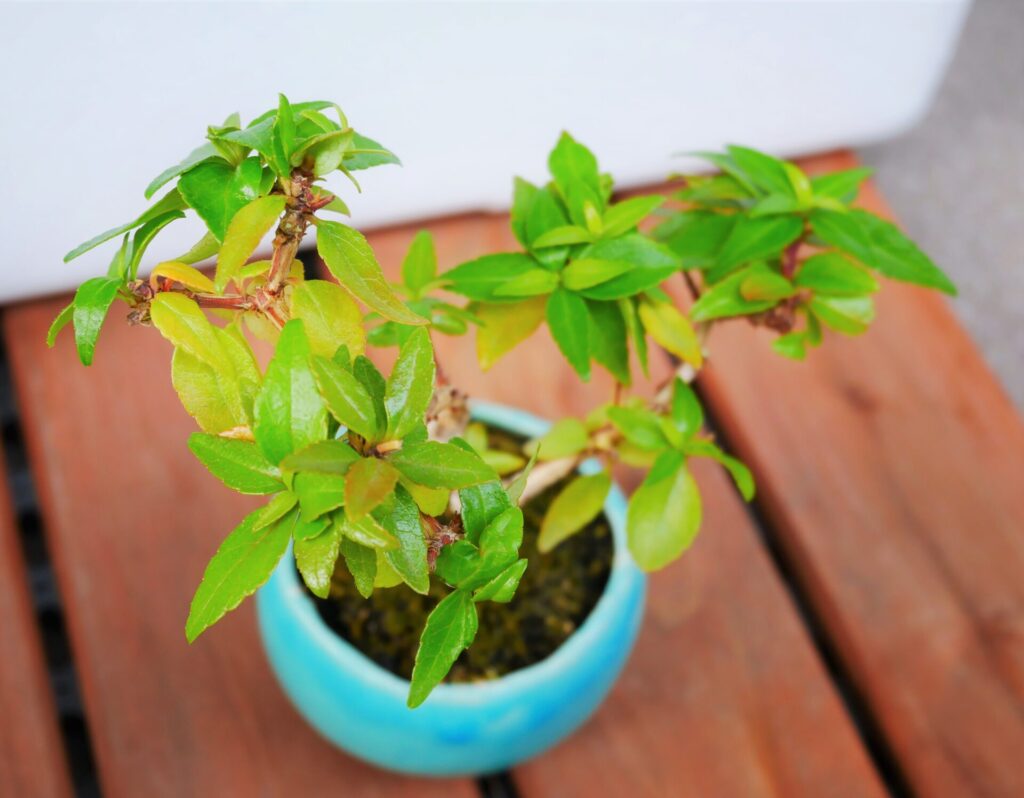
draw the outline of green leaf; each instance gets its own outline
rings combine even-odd
[[[248,441],[233,439],[202,433],[193,433],[188,440],[189,448],[208,470],[228,487],[242,494],[270,494],[284,489],[279,469],[269,462],[254,443]]]
[[[874,317],[874,308],[872,299],[868,297],[822,297],[814,297],[809,307],[823,324],[838,332],[850,335],[859,335],[865,331]]]
[[[126,276],[130,279],[135,279],[137,274],[139,265],[143,256],[149,245],[159,232],[171,222],[186,217],[182,211],[174,210],[156,217],[147,222],[136,231],[132,238],[130,258],[118,276]]]
[[[476,344],[477,358],[482,369],[487,370],[502,356],[533,334],[545,317],[547,298],[542,296],[512,304],[506,303],[473,305],[473,311],[480,321],[477,333]]]
[[[297,503],[297,497],[290,491],[284,491],[274,495],[269,502],[260,509],[253,525],[253,529],[258,531],[280,521],[290,514],[289,529],[293,531],[298,514],[292,512]]]
[[[355,133],[353,139],[353,151],[345,157],[343,164],[345,168],[351,171],[361,170],[388,164],[401,165],[400,159],[392,152],[371,138]]]
[[[341,475],[319,473],[309,471],[296,474],[293,479],[292,489],[298,499],[303,518],[314,520],[344,504],[345,480]]]
[[[310,368],[310,349],[301,320],[293,319],[283,327],[274,356],[268,366],[262,387],[255,401],[253,431],[260,448],[271,462],[278,463],[286,456],[326,437],[327,431],[327,412]]]
[[[859,296],[876,292],[879,287],[877,282],[869,272],[853,263],[841,254],[833,252],[815,255],[807,259],[801,264],[794,283],[799,287],[812,289],[816,294],[834,296]]]
[[[804,226],[800,218],[788,216],[773,216],[757,218],[742,217],[737,221],[719,253],[713,270],[709,275],[710,281],[715,282],[734,268],[744,263],[777,255],[800,236]]]
[[[703,356],[700,343],[691,323],[670,302],[653,302],[642,300],[638,306],[639,317],[646,331],[663,348],[696,368],[700,368],[703,363]]]
[[[110,307],[116,297],[122,280],[106,277],[97,277],[86,281],[78,289],[74,297],[72,314],[76,345],[80,360],[86,366],[91,364],[99,334]]]
[[[402,347],[386,386],[384,401],[388,421],[386,435],[387,439],[401,439],[422,422],[433,394],[435,370],[434,354],[428,332],[422,328],[414,331]]]
[[[673,384],[673,391],[670,418],[680,433],[685,437],[690,437],[700,431],[704,421],[703,409],[697,396],[692,387],[676,377]]]
[[[597,195],[601,195],[601,184],[597,161],[590,150],[578,142],[567,132],[563,131],[556,145],[549,155],[548,164],[549,170],[563,194],[568,192],[574,184],[580,183]]]
[[[910,240],[903,235],[896,226],[863,210],[854,210],[845,213],[819,210],[810,215],[814,234],[832,245],[852,255],[869,267],[891,278],[938,289],[950,295],[956,295],[956,288],[946,275]]]
[[[200,262],[212,257],[218,253],[220,248],[220,243],[213,234],[207,231],[199,241],[185,253],[172,259],[171,261],[186,264],[192,264]]]
[[[374,511],[374,518],[398,540],[398,548],[385,550],[385,559],[409,587],[418,593],[426,595],[430,586],[426,544],[418,508],[411,496],[402,486],[398,485],[389,501]]]
[[[605,472],[592,475],[577,477],[567,484],[551,503],[543,520],[537,544],[539,551],[547,553],[564,540],[582,529],[600,513],[611,487],[611,477]]]
[[[398,548],[399,542],[397,538],[383,526],[370,514],[357,521],[353,521],[347,518],[343,518],[344,533],[347,537],[361,545],[381,551]]]
[[[46,339],[47,347],[51,348],[55,345],[57,336],[60,332],[72,319],[74,308],[74,300],[58,313],[48,330]]]
[[[341,552],[344,557],[346,565],[352,575],[358,592],[365,598],[369,598],[372,594],[377,573],[377,555],[375,550],[346,537],[341,540]]]
[[[561,274],[564,286],[570,291],[582,291],[610,280],[634,269],[633,264],[623,261],[611,261],[592,258],[578,258],[571,261]]]
[[[628,199],[613,205],[605,213],[603,219],[603,237],[612,238],[620,236],[630,231],[651,214],[665,202],[665,197],[653,195]]]
[[[626,263],[632,267],[616,277],[580,291],[585,297],[602,300],[613,300],[633,295],[654,288],[680,268],[679,260],[670,249],[640,234],[630,234],[619,238],[599,241],[581,251],[578,256],[579,260],[588,259]]]
[[[625,321],[618,303],[586,300],[587,308],[590,320],[589,331],[590,352],[594,359],[607,369],[620,384],[629,385],[631,380]]]
[[[223,236],[223,243],[217,263],[214,283],[216,292],[221,293],[230,281],[237,278],[241,268],[284,210],[285,200],[283,196],[275,195],[258,198],[239,208],[230,221]]]
[[[145,198],[149,199],[158,190],[167,183],[187,171],[205,161],[218,158],[218,152],[215,146],[208,142],[195,149],[179,163],[165,170],[150,182],[145,191]]]
[[[546,434],[524,446],[524,450],[529,454],[534,454],[542,461],[551,461],[578,454],[589,446],[589,434],[584,423],[578,419],[569,417],[562,419],[554,423]]]
[[[637,407],[613,406],[608,409],[608,418],[613,424],[631,443],[642,448],[652,450],[660,450],[669,446],[669,442],[666,438],[658,416],[649,410]]]
[[[748,267],[740,270],[705,291],[690,309],[690,318],[694,323],[703,322],[719,318],[752,314],[768,309],[776,303],[771,300],[746,301],[740,293],[740,287],[752,267]]]
[[[366,356],[360,355],[353,361],[352,373],[363,386],[373,402],[377,421],[377,429],[381,431],[385,430],[387,425],[387,419],[384,401],[384,397],[386,390],[386,381],[374,364]]]
[[[183,175],[179,181],[178,188],[188,205],[195,210],[218,240],[224,241],[229,223],[240,209],[257,198],[261,187],[262,169],[259,157],[249,157],[236,167],[220,160],[205,161]]]
[[[840,171],[812,178],[811,185],[813,193],[816,198],[834,199],[844,203],[852,202],[856,197],[862,182],[871,175],[874,170],[867,168],[856,168]]]
[[[535,192],[526,220],[526,236],[529,242],[536,242],[549,231],[568,225],[569,221],[554,193],[553,189],[546,187]],[[563,264],[569,251],[568,247],[552,247],[537,249],[535,245],[530,245],[537,260],[551,268],[557,268]]]
[[[495,480],[460,490],[459,494],[465,539],[474,544],[478,542],[483,531],[499,516],[514,506],[511,499],[502,486],[501,481]]]
[[[394,467],[384,460],[370,457],[360,459],[349,468],[345,477],[345,497],[346,517],[353,522],[357,522],[386,500],[395,488],[399,476]]]
[[[331,580],[343,541],[340,524],[328,524],[326,528],[316,536],[296,540],[294,547],[294,554],[297,566],[306,585],[313,594],[321,598],[327,598],[330,592]]]
[[[473,598],[475,602],[488,600],[498,603],[508,603],[514,596],[520,581],[528,566],[528,560],[520,559],[506,568],[500,573],[484,585],[473,592]]]
[[[408,699],[408,707],[414,708],[420,705],[448,672],[461,652],[470,645],[476,633],[478,621],[472,596],[468,591],[456,590],[444,598],[429,615],[417,650]]]
[[[241,402],[238,387],[207,363],[179,348],[175,348],[172,360],[171,371],[172,383],[185,409],[204,431],[212,433],[224,432],[248,424],[249,419]]]
[[[518,471],[525,465],[526,461],[523,457],[515,454],[499,450],[487,450],[479,453],[481,457],[487,465],[493,469],[500,476],[504,476]]]
[[[324,440],[312,444],[284,458],[280,464],[282,468],[294,471],[305,471],[323,474],[344,475],[352,465],[361,458],[346,442],[338,440]]]
[[[639,566],[646,571],[658,570],[678,558],[693,541],[700,526],[702,512],[699,491],[686,466],[684,456],[679,451],[669,451],[662,454],[630,500],[627,512],[627,542],[630,551]]]
[[[569,246],[582,243],[590,243],[593,239],[592,233],[586,229],[575,225],[567,225],[548,230],[532,242],[532,248],[537,249],[560,246]]]
[[[66,254],[62,260],[66,263],[91,250],[97,246],[145,224],[172,211],[179,211],[189,207],[177,189],[173,189],[143,213],[131,221],[108,230],[77,246]]]
[[[773,350],[782,355],[794,360],[802,360],[806,357],[807,335],[802,331],[798,331],[779,336],[772,343]]]
[[[705,269],[713,266],[722,247],[732,232],[733,228],[740,216],[735,214],[720,214],[708,211],[693,210],[675,214],[655,229],[654,236],[665,243],[675,254],[681,258],[683,267],[689,269]]]
[[[412,482],[431,488],[460,489],[495,480],[497,475],[476,453],[450,443],[429,441],[406,446],[389,456],[389,462]]]
[[[414,299],[422,296],[423,289],[433,281],[437,273],[437,260],[433,237],[429,231],[421,230],[415,236],[403,261],[401,274],[403,282]]]
[[[371,309],[386,318],[403,324],[418,325],[427,324],[428,320],[410,311],[394,293],[384,276],[373,252],[363,235],[352,228],[337,222],[320,220],[318,224],[317,239],[318,252],[331,272],[343,287]]]
[[[510,297],[517,298],[549,294],[559,285],[559,275],[545,268],[536,267],[514,277],[508,280],[494,290],[492,294],[492,298],[499,299]]]
[[[795,294],[795,288],[789,280],[764,263],[758,263],[751,267],[739,285],[740,296],[747,301],[770,301],[775,302]]]
[[[319,356],[315,356],[312,361],[312,369],[326,405],[332,416],[347,428],[371,442],[376,442],[382,429],[378,424],[377,408],[373,398],[356,376],[335,363]]]
[[[751,207],[749,215],[752,219],[766,216],[792,214],[799,212],[802,208],[801,204],[793,197],[788,195],[771,194],[759,200]]]
[[[783,162],[777,158],[755,150],[738,146],[728,146],[728,151],[733,160],[754,185],[765,193],[788,194],[795,197],[795,194]]]
[[[813,198],[813,193],[811,184],[809,179],[805,172],[796,165],[787,161],[782,163],[785,172],[791,187],[791,192],[795,197],[799,207],[804,210],[811,205]]]
[[[286,523],[276,523],[259,530],[255,530],[255,523],[262,509],[249,514],[224,541],[207,566],[202,580],[192,601],[185,631],[188,641],[192,642],[206,629],[235,607],[247,596],[252,594],[267,580],[286,549],[291,535],[291,526]]]
[[[648,361],[648,350],[644,328],[639,320],[637,308],[638,302],[635,298],[624,298],[618,300],[617,304],[621,312],[630,340],[633,344],[639,363],[644,374],[649,376]]]
[[[516,238],[523,247],[530,247],[531,241],[527,235],[527,219],[538,191],[537,187],[522,178],[516,177],[514,181],[513,202],[510,215],[510,224]]]
[[[726,454],[717,446],[709,441],[697,441],[687,449],[690,454],[712,458],[725,467],[730,474],[744,499],[749,502],[755,497],[755,484],[753,476],[747,466],[737,459]]]
[[[293,287],[291,294],[291,317],[302,320],[314,355],[331,358],[340,346],[345,346],[351,355],[361,354],[365,346],[365,334],[360,309],[346,292],[334,283],[322,280],[306,280]]]
[[[556,343],[563,354],[582,379],[586,382],[590,377],[590,353],[588,316],[586,303],[579,295],[558,287],[548,298],[546,312],[549,329]]]
[[[529,255],[522,253],[498,253],[488,255],[463,263],[443,274],[442,279],[451,291],[474,300],[489,301],[494,300],[496,290],[509,281],[537,267],[537,261]]]
[[[152,321],[162,335],[177,348],[206,363],[219,372],[231,373],[233,369],[213,326],[195,301],[181,294],[170,292],[161,292],[152,300],[150,313]]]

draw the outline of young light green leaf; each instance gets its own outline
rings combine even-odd
[[[403,324],[418,325],[428,324],[428,320],[410,311],[395,294],[385,278],[371,248],[362,234],[352,228],[338,222],[320,220],[317,227],[317,248],[327,267],[343,287],[371,309],[386,318]]]
[[[683,454],[674,450],[663,453],[630,500],[627,513],[627,542],[630,551],[639,566],[646,571],[658,570],[676,559],[693,542],[700,525],[702,512],[699,491],[687,468]]]
[[[707,457],[715,460],[727,469],[744,499],[748,502],[752,500],[755,494],[755,481],[748,467],[736,458],[726,454],[716,445],[709,441],[696,441],[686,449],[690,454]]]
[[[55,345],[57,336],[60,332],[72,319],[74,308],[74,302],[72,301],[60,311],[51,324],[48,330],[46,339],[47,347],[51,348]]]
[[[352,576],[358,591],[364,598],[369,598],[372,594],[377,573],[377,555],[375,549],[363,545],[350,538],[346,537],[341,540],[340,548],[345,560],[346,565]]]
[[[292,483],[292,490],[297,496],[303,518],[314,520],[344,504],[345,481],[344,476],[307,471],[295,474]]]
[[[365,346],[365,334],[362,322],[362,313],[348,294],[335,283],[322,280],[306,280],[293,287],[291,295],[291,317],[303,320],[313,354],[329,358],[333,356],[340,346],[346,346],[351,356],[361,355]]]
[[[426,329],[421,328],[413,332],[402,346],[390,376],[387,381],[384,402],[388,421],[386,435],[387,439],[401,439],[422,422],[433,393],[435,372],[434,354],[429,334]]]
[[[326,437],[327,431],[327,411],[310,368],[310,350],[301,319],[292,319],[283,327],[274,356],[268,366],[262,387],[255,401],[253,431],[260,448],[271,462],[279,464],[284,457]]]
[[[855,199],[861,184],[872,174],[873,170],[868,168],[855,168],[814,177],[810,180],[813,193],[816,198],[834,199],[844,203],[848,203]]]
[[[526,253],[497,253],[488,255],[463,263],[443,274],[442,279],[450,290],[467,298],[480,301],[492,301],[495,297],[495,291],[509,281],[525,273],[537,268],[537,261]]]
[[[775,302],[795,294],[795,289],[788,279],[764,263],[757,263],[751,267],[739,285],[740,296],[746,301],[768,301]]]
[[[269,494],[284,490],[279,469],[269,462],[254,443],[243,440],[231,439],[205,433],[193,433],[188,440],[189,448],[208,470],[228,487],[242,494]]]
[[[185,409],[205,432],[216,434],[247,425],[250,420],[240,399],[239,387],[208,364],[180,348],[176,348],[172,357],[171,372],[172,383]]]
[[[478,624],[477,614],[471,593],[464,590],[456,590],[444,598],[429,615],[417,651],[407,704],[411,709],[419,706],[448,672],[461,652],[470,645],[475,636]]]
[[[871,297],[828,297],[821,296],[813,298],[809,307],[821,322],[835,331],[849,335],[859,335],[865,331],[874,317],[874,306]]]
[[[72,315],[77,350],[81,362],[86,366],[91,364],[99,334],[110,307],[116,297],[121,285],[121,280],[107,277],[97,277],[86,281],[78,289],[74,297]]]
[[[567,132],[563,131],[556,145],[549,155],[548,164],[549,170],[562,191],[567,193],[574,184],[579,183],[599,196],[601,192],[600,177],[596,158],[588,148],[578,142]]]
[[[530,475],[538,459],[538,449],[535,449],[528,462],[507,487],[507,491],[508,500],[513,504],[518,504],[523,493]]]
[[[631,198],[615,204],[606,211],[603,218],[603,237],[608,238],[618,237],[630,231],[651,214],[665,202],[665,197],[654,195]]]
[[[150,182],[145,191],[144,195],[147,200],[165,184],[204,161],[218,157],[218,151],[212,143],[207,142],[195,149],[179,163],[165,170]]]
[[[342,517],[343,532],[346,537],[364,546],[381,551],[399,548],[399,540],[371,515],[367,515],[357,521],[352,521],[346,517]]]
[[[621,406],[608,407],[608,418],[617,429],[633,444],[642,448],[652,450],[660,450],[669,447],[669,442],[666,438],[658,416],[651,411],[644,408]]]
[[[585,228],[573,225],[567,225],[551,229],[539,236],[532,244],[533,249],[540,249],[559,246],[569,246],[582,243],[589,243],[594,239],[593,234]]]
[[[683,436],[688,438],[700,431],[704,421],[703,409],[697,396],[692,387],[676,377],[673,383],[673,391],[670,412],[670,417],[672,422]]]
[[[353,522],[357,522],[386,500],[395,488],[399,475],[393,466],[384,460],[371,457],[360,459],[349,468],[345,476],[345,497],[346,517]]]
[[[740,293],[740,286],[752,267],[747,267],[736,272],[705,291],[690,309],[690,319],[696,323],[726,317],[752,314],[768,309],[776,303],[771,300],[745,300]]]
[[[402,474],[414,483],[434,488],[461,489],[497,479],[497,475],[474,451],[465,449],[450,443],[429,441],[402,447],[389,456],[389,462]]]
[[[605,471],[597,474],[576,477],[566,485],[550,504],[543,520],[537,544],[539,551],[545,553],[550,551],[561,542],[582,529],[600,513],[611,487],[611,478]]]
[[[329,411],[344,426],[371,442],[376,442],[382,429],[378,426],[377,409],[373,398],[356,376],[332,361],[316,355],[312,361],[312,369]]]
[[[539,296],[516,303],[484,304],[474,304],[471,308],[480,321],[476,341],[476,350],[480,367],[484,370],[490,369],[497,360],[535,332],[545,317],[547,297]]]
[[[691,210],[675,214],[654,230],[654,237],[665,243],[672,251],[682,259],[682,265],[688,269],[707,269],[715,263],[718,253],[730,235],[736,222],[742,216],[735,214],[723,214],[699,210]]]
[[[410,292],[412,298],[419,298],[422,294],[424,288],[437,276],[437,258],[433,238],[430,232],[425,230],[420,230],[415,236],[403,261],[401,274],[403,282]]]
[[[294,453],[290,454],[281,461],[281,468],[293,471],[308,471],[322,474],[345,475],[352,465],[361,458],[347,443],[339,440],[324,440],[312,444]]]
[[[185,631],[190,644],[206,629],[235,607],[247,596],[252,594],[267,580],[286,549],[291,535],[291,526],[287,523],[274,523],[259,530],[255,529],[255,523],[263,509],[249,514],[224,541],[207,566],[202,580],[192,601]]]
[[[588,381],[590,377],[590,356],[589,329],[587,307],[583,299],[578,295],[559,287],[548,298],[546,313],[549,329],[557,345],[570,364],[584,381]]]
[[[493,299],[516,298],[543,295],[551,293],[559,284],[559,276],[554,272],[538,266],[522,273],[506,281],[495,289],[492,294]]]
[[[529,247],[531,242],[527,234],[527,219],[538,191],[537,187],[517,176],[514,180],[513,201],[510,216],[510,225],[516,238],[523,247]]]
[[[690,322],[670,302],[654,302],[643,300],[638,304],[638,314],[645,330],[659,345],[695,368],[700,368],[704,362],[700,342]]]
[[[214,283],[216,292],[221,293],[230,281],[236,278],[242,266],[277,220],[284,210],[285,198],[279,195],[259,197],[239,208],[227,226],[216,267]]]
[[[732,145],[727,148],[730,155],[736,164],[757,188],[766,193],[787,194],[795,196],[794,190],[787,173],[784,162],[774,157],[750,148]]]
[[[582,291],[613,279],[633,269],[633,264],[625,261],[609,260],[603,260],[589,257],[573,259],[561,274],[562,283],[569,291]]]
[[[582,421],[576,418],[568,417],[555,422],[543,436],[525,445],[523,450],[528,454],[536,454],[539,460],[544,461],[557,460],[580,453],[589,446],[589,434],[585,425]]]
[[[652,289],[678,270],[680,263],[675,254],[665,246],[639,234],[629,234],[619,238],[601,240],[579,252],[579,259],[590,259],[630,264],[632,268],[611,279],[579,291],[588,298],[603,300],[612,300],[630,296]]]
[[[324,530],[315,536],[295,540],[294,553],[297,567],[306,585],[313,594],[321,598],[327,598],[330,591],[331,580],[343,541],[340,526],[336,524],[328,524]]]

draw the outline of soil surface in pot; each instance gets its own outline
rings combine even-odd
[[[496,678],[541,661],[553,653],[582,623],[599,600],[608,579],[614,551],[610,526],[603,514],[584,529],[546,554],[539,553],[536,545],[541,521],[548,506],[565,483],[558,484],[528,503],[524,510],[524,540],[519,554],[530,561],[513,600],[509,604],[478,603],[479,628],[472,646],[460,656],[447,678],[447,682],[465,682]],[[403,586],[376,590],[368,600],[359,595],[343,559],[339,558],[328,599],[313,598],[320,615],[330,628],[386,670],[407,679],[411,677],[419,637],[429,612],[451,590],[435,576],[428,596],[419,595]],[[490,448],[520,453],[522,439],[494,429],[488,430]]]

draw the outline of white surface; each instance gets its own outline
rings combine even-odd
[[[152,177],[202,142],[206,126],[239,109],[245,120],[273,105],[280,90],[293,100],[332,99],[343,105],[354,127],[397,151],[405,168],[383,167],[363,174],[363,196],[337,183],[362,226],[469,209],[507,207],[514,173],[542,181],[546,154],[563,127],[589,145],[622,185],[655,181],[682,164],[671,153],[739,142],[787,155],[862,144],[900,132],[924,113],[950,56],[969,0],[770,2],[707,3],[503,5],[478,3],[453,5],[29,4],[0,6],[0,149],[4,154],[0,223],[6,255],[0,263],[0,301],[62,290],[106,269],[113,243],[64,266],[61,255],[86,238],[133,217],[146,206],[141,192]],[[149,252],[148,265],[181,251],[200,235],[197,221],[171,224]]]

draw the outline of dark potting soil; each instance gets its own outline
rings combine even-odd
[[[532,500],[524,508],[524,540],[519,554],[530,562],[511,603],[479,602],[479,628],[473,644],[458,659],[445,681],[462,682],[492,679],[539,662],[553,653],[582,623],[599,600],[609,576],[613,553],[612,533],[603,513],[584,529],[544,555],[535,546],[544,512],[562,487],[560,483]],[[430,610],[451,590],[434,576],[428,596],[419,595],[403,586],[376,590],[368,600],[359,595],[343,559],[339,558],[328,599],[312,597],[322,618],[329,627],[380,666],[406,679],[410,678],[420,635]],[[519,453],[523,440],[500,431],[488,430],[490,447]]]

